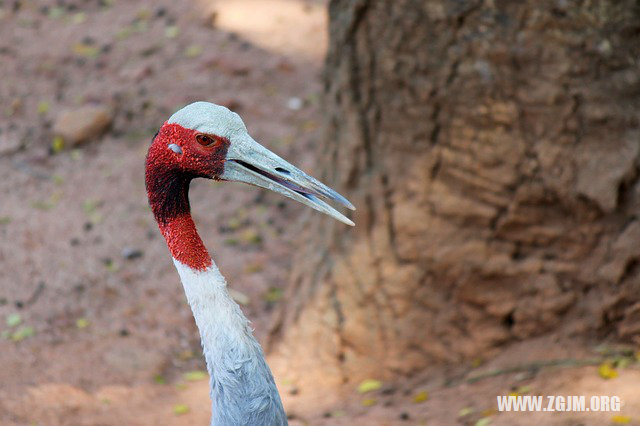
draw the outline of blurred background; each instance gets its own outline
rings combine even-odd
[[[145,154],[155,132],[177,108],[197,100],[216,102],[240,113],[254,139],[346,195],[357,207],[353,230],[262,189],[194,180],[190,203],[200,233],[266,350],[292,425],[385,425],[640,424],[640,219],[640,7],[637,1],[485,1],[205,0],[191,2],[100,0],[0,0],[0,366],[0,425],[208,424],[210,409],[208,383],[198,333],[170,257],[148,207],[143,179]],[[624,401],[620,412],[498,413],[496,395],[617,395]]]

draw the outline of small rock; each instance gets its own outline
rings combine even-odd
[[[124,259],[131,260],[142,257],[144,253],[142,250],[130,247],[125,247],[124,249],[123,247],[121,254]]]
[[[99,136],[108,128],[112,121],[113,115],[112,111],[107,107],[103,105],[87,105],[77,109],[64,111],[58,115],[55,121],[53,130],[54,135],[62,137],[65,143],[69,148],[92,139]]]
[[[7,156],[17,152],[24,148],[24,145],[20,138],[14,135],[10,135],[0,135],[0,156]]]
[[[301,109],[303,105],[303,100],[297,97],[293,97],[288,99],[287,104],[287,108],[296,111]]]

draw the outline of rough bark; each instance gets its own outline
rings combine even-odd
[[[477,356],[509,342],[555,331],[561,336],[640,338],[640,182],[640,4],[636,1],[577,1],[333,0],[330,4],[330,43],[325,76],[326,134],[324,147],[326,179],[345,192],[358,208],[353,231],[329,220],[316,221],[308,231],[308,244],[299,255],[285,311],[277,322],[275,353],[292,380],[319,380],[333,385],[370,376],[387,378],[416,372],[436,362],[457,362]]]

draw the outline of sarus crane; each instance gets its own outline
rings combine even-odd
[[[191,215],[188,193],[190,182],[195,178],[205,178],[223,181],[238,181],[275,191],[352,226],[353,222],[320,198],[331,200],[353,210],[354,206],[343,196],[287,162],[259,144],[250,136],[240,116],[225,107],[206,102],[195,102],[177,111],[163,124],[149,148],[146,160],[146,189],[152,211],[169,248],[198,328],[209,375],[212,406],[211,426],[274,426],[287,425],[287,420],[278,391],[260,345],[254,337],[249,322],[227,291],[227,285],[200,238]]]

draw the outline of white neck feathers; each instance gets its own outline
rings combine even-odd
[[[261,347],[252,334],[250,323],[228,293],[226,282],[215,264],[203,271],[194,270],[174,259],[174,263],[179,274],[190,306],[200,333],[204,354],[211,379],[212,417],[211,425],[287,425],[286,417],[270,370],[265,361]]]

